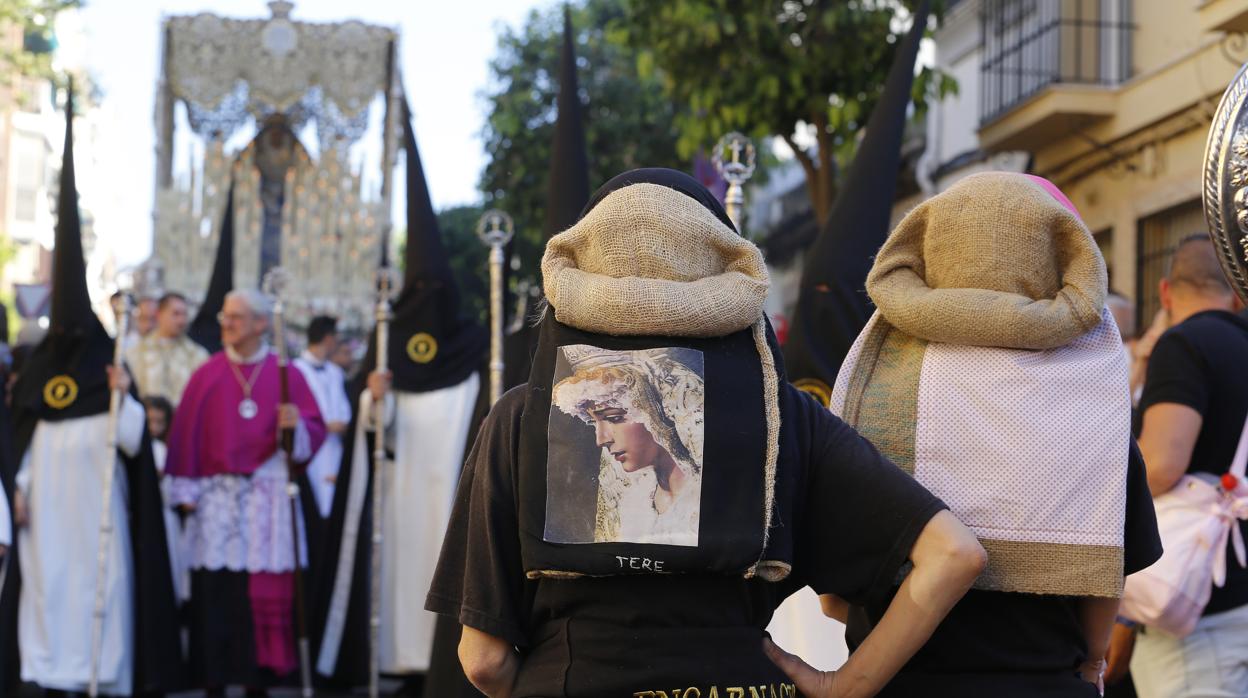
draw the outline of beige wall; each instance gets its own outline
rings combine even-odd
[[[1203,34],[1198,17],[1196,0],[1133,0],[1132,19],[1135,25],[1133,47],[1133,75],[1151,72],[1178,56],[1195,49],[1199,44]]]
[[[1132,78],[1113,90],[1115,109],[1111,116],[1061,138],[1033,147],[1035,173],[1052,179],[1070,196],[1093,232],[1111,231],[1112,240],[1106,260],[1112,270],[1114,288],[1135,299],[1142,281],[1148,289],[1140,300],[1148,305],[1158,266],[1154,263],[1141,271],[1140,234],[1144,229],[1156,240],[1165,226],[1156,216],[1170,214],[1174,234],[1193,232],[1204,225],[1194,207],[1199,198],[1204,147],[1213,111],[1222,92],[1239,68],[1227,55],[1220,36],[1202,31],[1195,2],[1188,0],[1137,0],[1133,3]],[[1247,54],[1230,58],[1248,59]],[[1140,273],[1152,276],[1140,280]]]
[[[1136,296],[1137,239],[1141,220],[1198,199],[1200,194],[1202,161],[1207,125],[1202,128],[1194,128],[1173,139],[1150,145],[1147,151],[1126,161],[1134,170],[1118,165],[1103,168],[1076,182],[1060,185],[1079,209],[1090,229],[1094,231],[1112,230],[1112,251],[1107,261],[1113,269],[1115,288],[1132,298]]]

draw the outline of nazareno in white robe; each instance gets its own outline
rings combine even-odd
[[[92,625],[98,564],[97,557],[106,468],[114,468],[110,509],[113,527],[108,555],[103,638],[99,677],[101,694],[129,695],[132,689],[134,660],[134,599],[133,556],[127,513],[129,487],[124,464],[116,453],[106,453],[108,412],[87,417],[37,424],[15,480],[29,503],[29,524],[17,530],[22,583],[19,605],[18,628],[22,679],[48,689],[86,691],[90,679]],[[141,404],[127,395],[118,416],[117,446],[130,457],[139,454],[146,415]]]
[[[426,392],[394,392],[386,399],[386,420],[395,459],[383,466],[383,532],[381,584],[380,669],[383,673],[406,674],[429,670],[436,615],[424,609],[424,593],[431,584],[452,507],[480,385],[479,375],[475,372],[457,385]],[[367,582],[351,576],[355,555],[371,556],[371,549],[358,549],[355,541],[368,542],[370,535],[357,536],[368,476],[372,406],[371,394],[365,390],[360,399],[347,508],[342,547],[336,569],[326,570],[336,578],[316,670],[328,676],[333,673],[340,646],[349,639],[342,637],[351,584]]]

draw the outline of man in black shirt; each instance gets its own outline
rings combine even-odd
[[[1173,488],[1185,473],[1224,474],[1229,467],[1248,414],[1248,375],[1241,363],[1248,354],[1248,323],[1234,314],[1239,305],[1219,266],[1214,248],[1207,234],[1189,236],[1176,248],[1167,277],[1160,282],[1160,296],[1173,325],[1158,341],[1151,356],[1139,408],[1143,415],[1139,444],[1147,466],[1149,487],[1155,497]],[[1216,695],[1248,696],[1248,573],[1228,550],[1226,584],[1214,590],[1196,630],[1187,638],[1177,638],[1144,628],[1137,637],[1131,667],[1139,695],[1144,698]],[[1248,525],[1240,521],[1241,529],[1248,533]]]

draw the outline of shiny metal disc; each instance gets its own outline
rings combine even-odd
[[[238,409],[240,416],[248,420],[253,419],[258,413],[258,406],[251,398],[244,398],[239,404]]]
[[[1248,65],[1244,65],[1225,91],[1213,120],[1206,147],[1203,172],[1203,201],[1206,220],[1224,271],[1239,297],[1248,303],[1248,109]]]

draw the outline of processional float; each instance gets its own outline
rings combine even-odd
[[[185,292],[194,303],[207,286],[227,191],[235,183],[234,287],[258,288],[266,272],[279,265],[289,273],[291,285],[286,309],[288,325],[300,329],[316,313],[336,314],[345,330],[360,330],[372,315],[374,274],[388,235],[402,96],[395,57],[398,35],[395,29],[358,22],[310,23],[291,19],[291,2],[268,2],[272,16],[266,19],[231,19],[209,13],[167,17],[163,23],[162,64],[156,102],[157,138],[154,259],[160,264],[163,289]],[[364,139],[376,121],[380,121],[380,148]]]

